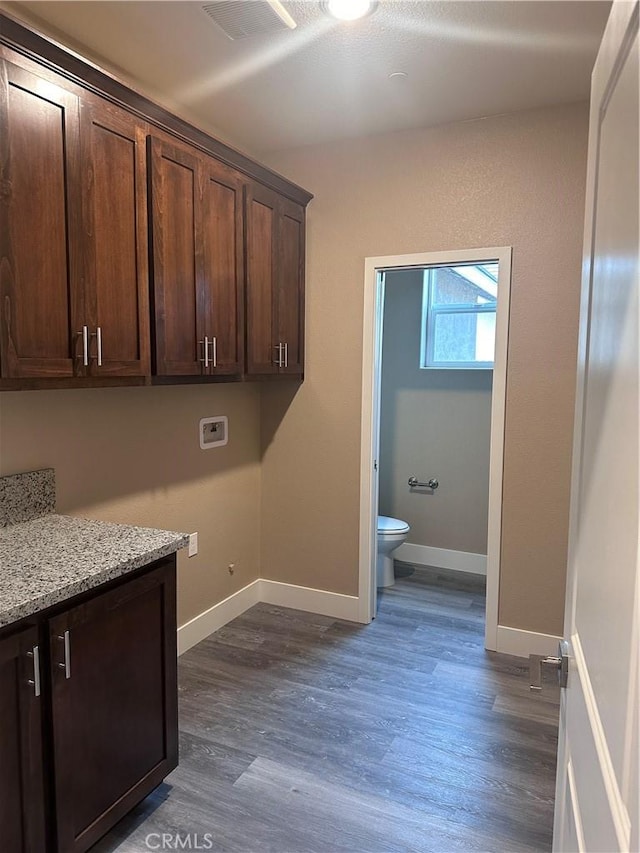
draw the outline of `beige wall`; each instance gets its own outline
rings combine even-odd
[[[125,523],[199,533],[199,555],[189,559],[183,550],[178,557],[178,617],[180,625],[256,578],[259,572],[260,522],[260,477],[259,389],[250,385],[221,385],[60,391],[13,392],[0,394],[0,473],[5,474],[51,466],[56,469],[58,510],[64,513]],[[215,415],[229,416],[229,445],[204,451],[199,449],[198,419]],[[234,576],[228,574],[228,564],[235,563]]]
[[[407,543],[482,554],[487,554],[488,503],[492,370],[425,370],[420,368],[423,270],[407,270],[385,274],[379,478],[380,513],[408,521],[411,527]],[[415,474],[421,481],[434,476],[440,481],[438,490],[409,490],[407,483],[408,477]]]
[[[582,104],[527,112],[437,128],[301,148],[270,156],[271,165],[316,194],[308,214],[307,381],[292,400],[283,388],[263,397],[264,422],[272,421],[263,438],[262,570],[265,577],[351,594],[357,593],[361,380],[364,258],[370,256],[500,245],[513,245],[513,270],[507,392],[500,624],[547,633],[561,633],[565,575],[570,457],[587,136],[587,106]]]
[[[501,245],[514,245],[507,401],[503,562],[499,623],[536,631],[560,633],[566,545],[576,326],[586,146],[586,106],[575,105],[432,129],[300,149],[271,158],[275,167],[316,194],[308,218],[307,379],[300,389],[296,383],[4,393],[0,396],[0,473],[11,473],[50,465],[57,470],[60,511],[110,520],[200,532],[200,555],[194,559],[179,556],[179,619],[181,624],[259,576],[349,594],[357,594],[361,376],[364,260],[365,256]],[[199,417],[229,414],[231,439],[227,448],[200,452],[196,439]],[[237,564],[233,578],[226,572],[229,561]]]

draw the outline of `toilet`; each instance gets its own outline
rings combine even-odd
[[[410,530],[409,524],[402,520],[385,516],[378,516],[377,534],[378,555],[377,560],[377,587],[388,587],[394,585],[395,581],[393,561],[393,553],[405,540]]]

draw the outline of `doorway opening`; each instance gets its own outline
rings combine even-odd
[[[378,519],[380,512],[381,461],[385,464],[382,506],[406,507],[420,541],[438,522],[425,506],[427,498],[434,508],[438,488],[449,491],[450,506],[453,482],[461,483],[461,469],[440,484],[438,459],[423,464],[420,448],[425,446],[420,435],[419,410],[418,395],[411,393],[382,424],[388,434],[392,422],[404,421],[390,454],[387,434],[385,460],[381,459],[382,346],[385,297],[387,293],[387,334],[394,333],[395,341],[385,352],[385,385],[412,360],[417,385],[453,385],[490,389],[489,477],[487,502],[485,462],[485,530],[478,531],[478,512],[473,522],[463,516],[449,519],[449,526],[464,525],[456,532],[459,549],[416,545],[409,532],[398,556],[403,561],[486,574],[486,610],[485,647],[496,650],[497,644],[505,400],[511,261],[511,247],[495,247],[469,250],[367,258],[365,264],[365,292],[363,366],[359,608],[360,621],[367,622],[375,617],[377,594]],[[478,482],[478,470],[468,476]],[[416,438],[413,451],[410,446],[412,433]],[[454,499],[464,501],[464,496],[457,494]],[[393,456],[393,472],[388,465]]]

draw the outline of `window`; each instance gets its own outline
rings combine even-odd
[[[493,368],[494,359],[498,272],[498,265],[495,261],[478,264],[470,264],[429,268],[424,270],[421,363],[421,368]]]

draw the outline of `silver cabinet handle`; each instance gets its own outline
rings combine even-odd
[[[33,658],[33,679],[29,679],[28,683],[34,687],[34,696],[39,697],[41,693],[40,661],[39,654],[39,645],[34,645],[32,651],[26,653],[29,657]]]
[[[217,368],[217,337],[213,335],[212,340],[212,364],[213,368]]]
[[[204,369],[207,370],[209,365],[209,339],[206,335],[203,340],[199,341],[199,345],[203,347],[204,357],[199,359],[199,361],[204,363]]]
[[[286,341],[284,344],[284,367],[287,368],[288,366],[288,344]]]
[[[408,484],[410,488],[428,488],[435,491],[439,486],[439,481],[435,478],[430,478],[428,481],[424,482],[419,481],[417,477],[411,475],[408,480]]]
[[[58,639],[64,642],[64,663],[58,663],[58,668],[65,670],[65,678],[67,679],[71,678],[70,656],[70,633],[68,629],[66,629],[63,635],[58,635]]]
[[[97,349],[96,361],[98,366],[102,366],[102,331],[100,326],[98,326],[95,333],[92,333],[91,337],[96,337],[96,351]]]
[[[277,343],[279,344],[273,346],[275,350],[276,348],[278,355],[277,359],[274,359],[274,363],[279,367],[283,367],[282,347],[283,347],[282,343]]]
[[[88,366],[89,362],[89,333],[87,325],[83,325],[81,331],[76,332],[78,336],[82,336],[82,342],[83,348],[82,361],[84,367]]]

